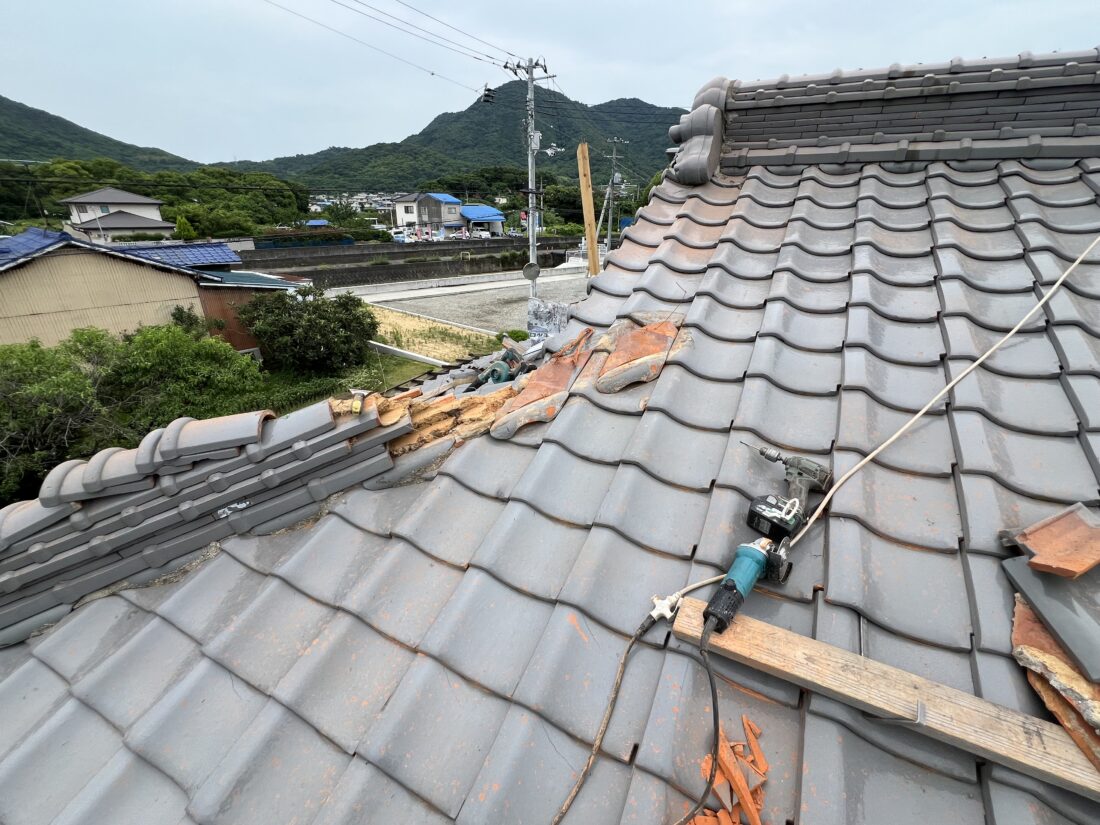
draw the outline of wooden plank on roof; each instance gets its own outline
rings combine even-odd
[[[913,730],[1038,779],[1100,802],[1100,774],[1060,726],[1023,714],[948,686],[743,615],[737,617],[725,633],[711,637],[711,651],[885,719],[908,723]],[[704,601],[684,598],[672,629],[677,637],[698,645],[703,627]]]

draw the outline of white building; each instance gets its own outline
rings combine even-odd
[[[161,201],[114,188],[109,187],[61,200],[70,208],[70,217],[64,228],[76,237],[98,242],[110,242],[120,237],[140,233],[168,237],[175,229],[175,224],[162,219],[160,211]]]

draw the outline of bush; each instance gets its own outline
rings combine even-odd
[[[5,402],[0,408],[0,501],[35,495],[36,482],[51,468],[71,455],[89,452],[96,447],[95,428],[103,413],[91,380],[82,370],[74,358],[60,348],[45,348],[37,340],[30,343],[0,346],[0,390]]]
[[[368,343],[377,333],[378,324],[361,299],[346,293],[327,298],[323,289],[311,286],[294,291],[275,291],[258,296],[238,309],[238,317],[258,341],[267,366],[278,369],[327,374],[364,363],[368,350]]]
[[[351,237],[356,241],[375,242],[392,242],[392,235],[388,232],[384,230],[377,230],[369,228],[356,228],[348,229],[343,233]]]
[[[518,343],[529,339],[529,334],[526,330],[518,329],[510,329],[512,330],[501,331],[496,335],[497,340],[502,342],[504,337],[506,336]]]
[[[144,327],[120,340],[104,330],[91,328],[74,330],[70,337],[54,348],[43,347],[39,342],[0,346],[0,390],[6,402],[0,406],[0,500],[34,495],[38,480],[56,464],[72,456],[86,456],[106,446],[134,446],[150,430],[185,415],[201,418],[243,411],[240,395],[258,390],[264,382],[257,364],[220,339],[195,335],[176,325]]]

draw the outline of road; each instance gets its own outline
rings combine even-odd
[[[493,331],[508,329],[525,329],[527,324],[527,300],[529,296],[529,283],[523,280],[433,288],[363,296],[366,300],[397,309]],[[538,295],[545,300],[572,303],[585,297],[587,278],[583,275],[554,276],[549,274],[538,281]]]

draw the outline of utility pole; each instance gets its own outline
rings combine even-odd
[[[613,248],[612,243],[612,235],[614,224],[614,197],[616,181],[618,155],[617,150],[619,145],[626,145],[630,142],[617,137],[607,138],[608,143],[612,144],[612,154],[604,156],[612,161],[612,168],[609,189],[608,229],[607,238],[607,249],[609,254]]]
[[[548,79],[555,76],[549,74],[544,60],[540,59],[528,58],[525,62],[505,63],[504,68],[514,73],[517,77],[521,77],[521,72],[526,75],[528,90],[526,104],[527,123],[526,127],[528,158],[528,185],[527,189],[528,201],[527,223],[529,243],[529,262],[537,265],[537,217],[536,160],[541,133],[535,130],[535,90],[536,70],[541,69],[544,75],[536,79]],[[535,281],[531,280],[531,297],[536,295]]]

